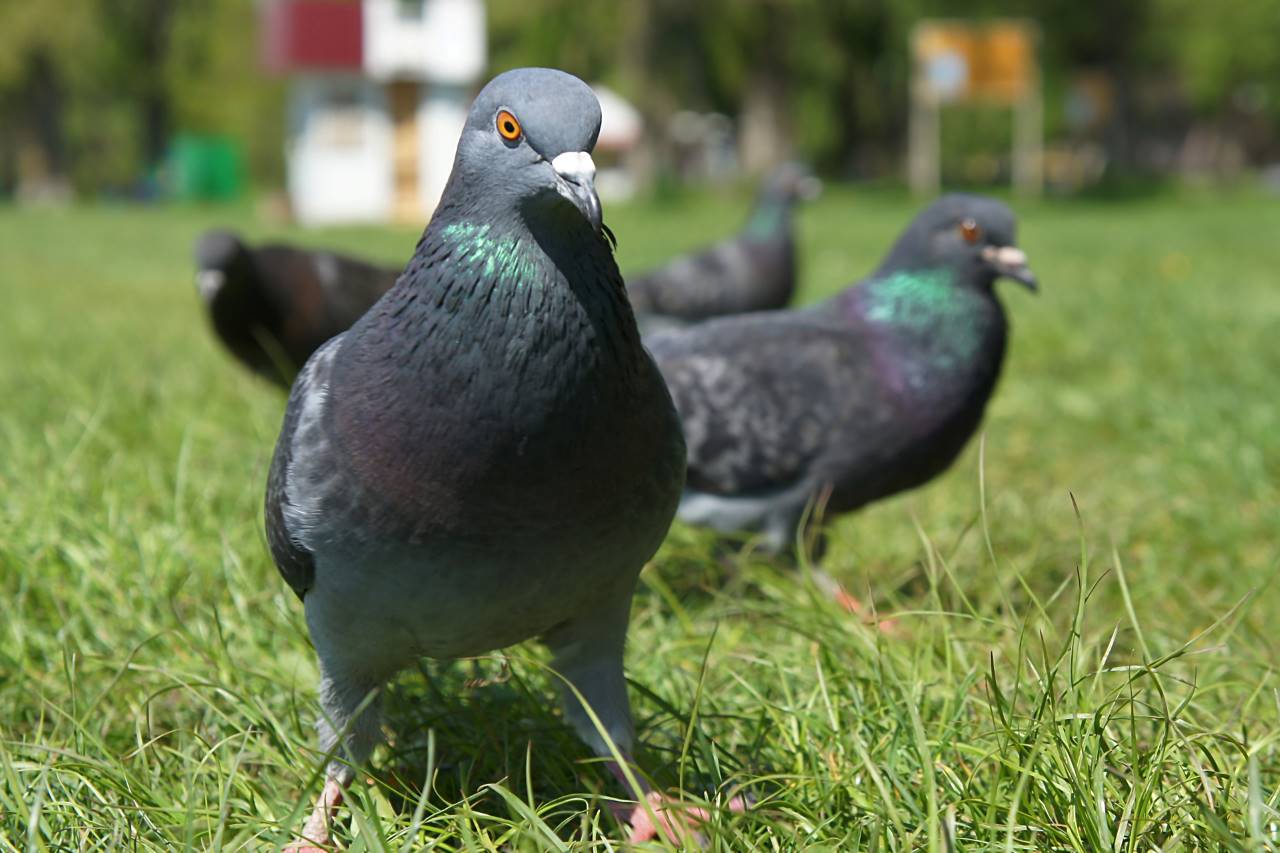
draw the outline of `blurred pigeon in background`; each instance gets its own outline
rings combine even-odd
[[[310,355],[332,337],[348,329],[395,283],[399,270],[329,252],[277,244],[250,248],[232,231],[219,229],[205,232],[195,244],[196,283],[216,334],[233,355],[251,370],[287,388]]]
[[[931,204],[911,224],[870,278],[811,308],[720,319],[645,339],[666,378],[682,420],[689,453],[688,482],[678,513],[680,520],[726,532],[755,530],[775,553],[795,544],[806,511],[842,513],[922,484],[947,469],[976,430],[998,379],[1006,347],[1008,321],[992,286],[998,277],[1008,277],[1036,290],[1025,254],[1015,247],[1015,216],[1003,203],[978,196],[948,195]]]
[[[411,262],[394,288],[346,333],[330,341],[307,362],[292,391],[268,481],[265,517],[270,548],[283,577],[303,600],[308,627],[321,664],[322,747],[336,752],[323,793],[303,833],[314,844],[328,844],[330,821],[358,767],[368,759],[380,732],[377,693],[388,678],[420,657],[469,657],[537,637],[554,651],[553,667],[563,678],[566,719],[597,754],[609,760],[612,750],[573,691],[587,700],[606,734],[629,762],[633,729],[622,665],[630,602],[638,573],[668,532],[684,483],[685,452],[679,422],[661,375],[643,348],[602,223],[590,154],[601,123],[597,99],[581,80],[552,69],[520,69],[497,76],[479,94],[469,112],[448,186]],[[645,788],[643,804],[625,809],[635,840],[661,831],[678,833],[681,823],[661,797]]]
[[[803,167],[791,162],[774,171],[760,191],[754,209],[744,228],[736,236],[715,245],[677,259],[660,268],[627,278],[630,299],[647,332],[667,326],[703,320],[718,316],[783,308],[790,302],[796,285],[796,253],[792,219],[795,203],[818,196],[822,183]]]

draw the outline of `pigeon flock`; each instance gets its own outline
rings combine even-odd
[[[528,67],[499,74],[482,89],[470,109],[443,198],[403,271],[326,252],[276,245],[249,248],[231,231],[209,231],[196,245],[197,285],[214,332],[244,366],[291,389],[266,487],[266,539],[280,574],[300,599],[320,667],[321,746],[330,757],[325,784],[294,849],[323,850],[342,798],[380,739],[379,693],[388,679],[420,658],[469,657],[534,638],[548,646],[561,679],[565,720],[636,800],[616,810],[633,840],[688,838],[707,814],[678,808],[632,773],[634,733],[622,663],[631,599],[640,570],[660,546],[674,518],[727,534],[752,533],[773,553],[787,553],[828,517],[924,484],[948,468],[975,432],[996,385],[1006,349],[1009,322],[993,285],[1003,277],[1037,289],[1025,254],[1016,247],[1014,214],[1003,203],[973,195],[945,195],[916,216],[871,274],[816,306],[789,308],[797,278],[792,209],[820,186],[804,168],[785,164],[768,179],[740,235],[623,283],[592,179],[601,108],[588,85],[561,70]]]

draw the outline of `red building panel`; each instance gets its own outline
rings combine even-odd
[[[362,4],[353,0],[266,0],[261,9],[262,61],[268,70],[278,73],[301,71],[359,71],[363,62],[363,27]]]

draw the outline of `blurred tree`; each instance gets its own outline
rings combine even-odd
[[[19,157],[32,181],[48,188],[70,181],[71,158],[66,115],[70,90],[87,79],[86,66],[74,62],[92,46],[93,21],[89,8],[78,3],[66,9],[57,3],[36,3],[8,0],[0,5],[0,186],[14,188],[19,179]]]
[[[905,136],[909,32],[920,18],[1022,15],[1041,21],[1050,132],[1062,129],[1063,105],[1079,72],[1087,70],[1110,81],[1114,102],[1101,135],[1113,169],[1172,168],[1187,157],[1151,158],[1151,150],[1186,151],[1194,134],[1237,145],[1253,163],[1280,156],[1280,51],[1273,46],[1280,24],[1280,0],[853,0],[634,0],[621,4],[555,0],[488,0],[491,58],[494,69],[531,64],[554,65],[614,87],[636,104],[646,119],[651,169],[672,165],[667,123],[679,109],[722,112],[737,121],[741,156],[757,169],[793,152],[814,161],[826,172],[871,177],[897,173]],[[281,180],[284,87],[258,71],[256,0],[0,0],[0,187],[14,187],[20,170],[56,185],[72,181],[85,192],[130,185],[162,164],[174,131],[233,136],[246,146],[252,174],[259,180]],[[955,150],[1003,149],[1004,118],[977,111],[948,123]]]
[[[741,152],[748,165],[759,167],[793,149],[819,163],[824,171],[872,176],[894,172],[903,146],[910,67],[907,46],[911,28],[923,17],[979,18],[1017,14],[1042,22],[1041,54],[1051,113],[1058,112],[1078,72],[1087,71],[1108,79],[1113,100],[1101,136],[1112,171],[1119,174],[1151,168],[1153,149],[1175,147],[1186,128],[1176,110],[1188,98],[1202,115],[1215,115],[1249,138],[1255,158],[1274,148],[1280,111],[1280,53],[1271,46],[1280,27],[1280,3],[1275,0],[1226,0],[1211,5],[1195,0],[708,0],[694,4],[672,0],[640,0],[620,6],[553,0],[492,0],[490,12],[494,69],[530,62],[559,65],[589,78],[614,83],[650,118],[652,138],[661,143],[667,118],[677,109],[718,110],[737,119]],[[960,121],[955,142],[1002,150],[1009,130],[1001,116],[978,110]]]
[[[1104,142],[1112,169],[1126,174],[1140,170],[1139,142],[1143,120],[1137,91],[1146,70],[1152,68],[1155,58],[1148,52],[1153,3],[1149,0],[1043,0],[1040,11],[1043,20],[1053,24],[1045,27],[1044,59],[1051,68],[1065,73],[1083,67],[1102,71],[1111,83],[1114,101],[1104,133]]]
[[[172,27],[179,8],[197,5],[194,0],[99,0],[98,20],[104,36],[103,53],[104,73],[115,82],[118,92],[132,103],[137,117],[143,167],[150,175],[158,170],[165,157],[172,128],[172,100],[166,71],[170,52]]]
[[[15,187],[21,170],[30,179],[56,185],[72,182],[83,192],[123,187],[150,193],[166,159],[175,130],[232,136],[248,146],[254,175],[279,181],[284,118],[281,84],[266,79],[258,69],[255,2],[247,0],[0,0],[0,187]]]
[[[173,21],[172,39],[164,75],[172,102],[174,127],[180,131],[231,137],[245,146],[250,172],[258,181],[279,184],[283,179],[283,143],[286,123],[283,80],[266,76],[259,66],[257,3],[253,0],[207,0],[184,3]]]
[[[1280,32],[1280,3],[1273,0],[1223,0],[1210,4],[1188,0],[1155,0],[1154,23],[1150,38],[1153,53],[1168,57],[1185,85],[1196,115],[1218,126],[1244,146],[1253,161],[1280,158],[1280,49],[1276,48]]]

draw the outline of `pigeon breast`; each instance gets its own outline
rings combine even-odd
[[[556,539],[609,542],[620,508],[629,507],[641,517],[660,514],[680,473],[675,442],[654,441],[674,426],[670,403],[656,370],[640,346],[612,259],[590,252],[551,259],[529,235],[499,235],[490,227],[455,223],[439,228],[434,251],[417,259],[399,286],[352,329],[332,376],[329,430],[349,488],[359,492],[365,530],[410,542],[491,540],[494,519],[502,519],[506,539],[525,539],[532,550],[556,549]],[[616,475],[639,484],[635,493],[615,494]]]

